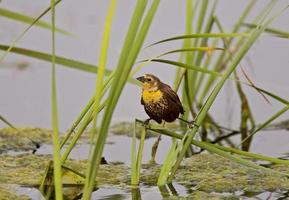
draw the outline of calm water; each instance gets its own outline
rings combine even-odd
[[[0,113],[17,126],[35,126],[47,128],[51,128],[50,85],[50,64],[18,55],[10,54],[0,66]],[[62,2],[57,8],[57,26],[73,33],[78,37],[69,37],[57,34],[57,54],[63,56],[98,65],[99,48],[104,18],[108,1],[81,1],[71,0]],[[288,76],[289,72],[289,41],[284,39],[263,36],[251,50],[242,65],[257,85],[275,93],[289,100]],[[73,121],[80,112],[93,93],[95,86],[95,75],[59,66],[57,70],[58,84],[58,94],[60,129],[64,131],[68,129]],[[171,0],[162,2],[145,44],[149,44],[167,37],[183,34],[185,29],[185,1],[176,1]],[[239,102],[233,82],[228,82],[222,91],[211,111],[216,120],[223,125],[237,128],[239,119]],[[117,61],[135,2],[131,0],[122,0],[118,2],[118,7],[114,22],[109,53],[108,67],[112,70]],[[289,135],[287,131],[259,132],[253,142],[252,151],[271,156],[281,156],[289,151]],[[132,121],[136,118],[147,118],[140,103],[140,88],[131,85],[127,85],[118,104],[113,121]],[[254,90],[245,87],[245,91],[249,94],[249,101],[257,122],[261,123],[283,106],[272,100],[271,105],[266,103]],[[50,31],[34,28],[16,45],[45,52],[50,52]],[[217,13],[227,31],[236,20],[245,7],[244,1],[220,0]],[[1,7],[6,8],[33,16],[40,14],[48,5],[50,1],[16,0],[2,0]],[[107,145],[104,154],[109,161],[116,161],[130,162],[130,139],[120,139],[113,137],[108,140],[116,141],[116,145]],[[13,40],[26,26],[1,17],[0,41],[4,44],[10,44]],[[174,75],[174,68],[160,64],[151,64],[138,74],[154,73],[167,83],[172,84]],[[179,48],[180,43],[175,42],[158,46],[141,52],[139,59],[148,58],[169,50]],[[287,11],[273,23],[272,27],[285,29],[289,32],[289,12]],[[95,198],[100,199],[116,193],[120,195],[120,199],[130,198],[127,193],[117,192],[106,190],[99,190]],[[161,143],[157,160],[162,162],[170,143],[170,139],[164,138]],[[148,195],[144,195],[142,199],[152,199],[151,195],[156,195],[154,199],[160,198],[159,194],[156,189],[148,188]],[[79,157],[88,151],[88,147],[84,146],[74,150],[73,157]],[[263,0],[258,3],[250,19],[258,12],[267,1]],[[49,146],[42,148],[38,153],[52,152]],[[278,7],[281,8],[289,4],[289,0],[283,0]],[[146,144],[146,149],[149,149],[154,140],[150,139]],[[280,119],[288,119],[289,115],[285,113]],[[49,21],[49,16],[45,16],[45,20]],[[149,159],[145,157],[145,161]]]

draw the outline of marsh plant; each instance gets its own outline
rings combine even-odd
[[[97,186],[97,175],[99,171],[103,151],[111,123],[112,117],[122,92],[126,84],[132,84],[139,85],[138,81],[134,79],[137,72],[151,63],[162,63],[175,67],[175,80],[173,89],[179,93],[183,104],[186,109],[183,119],[187,121],[194,120],[194,126],[189,126],[183,122],[177,120],[178,126],[178,131],[169,130],[166,124],[161,126],[153,123],[145,126],[142,120],[135,120],[135,129],[141,129],[141,136],[138,149],[136,135],[133,135],[132,144],[131,186],[138,187],[140,182],[142,158],[146,131],[152,131],[172,138],[171,147],[160,170],[157,185],[162,186],[172,182],[182,160],[190,151],[192,145],[240,164],[259,170],[284,176],[288,176],[288,174],[258,165],[247,158],[275,163],[289,164],[288,161],[248,152],[251,142],[254,135],[269,125],[289,109],[288,101],[263,88],[256,86],[244,70],[242,70],[245,80],[241,82],[237,68],[242,68],[242,62],[251,48],[263,34],[269,34],[273,37],[289,38],[289,34],[284,31],[270,28],[271,23],[285,11],[288,7],[281,8],[277,6],[279,1],[269,1],[260,12],[256,13],[251,12],[256,4],[256,0],[248,1],[238,20],[227,32],[215,12],[219,2],[206,0],[198,1],[186,0],[186,25],[183,35],[172,36],[158,41],[145,41],[157,13],[165,2],[158,0],[138,0],[134,2],[134,9],[116,66],[111,71],[107,67],[107,62],[110,57],[108,53],[111,31],[117,6],[117,0],[110,0],[108,5],[101,39],[99,59],[97,65],[86,63],[73,59],[59,56],[55,54],[55,34],[63,34],[73,38],[71,33],[56,27],[55,22],[57,14],[57,7],[60,3],[65,5],[65,2],[52,0],[50,5],[42,14],[35,18],[1,8],[0,15],[27,24],[27,28],[9,45],[0,44],[0,49],[5,52],[0,57],[2,63],[8,54],[15,53],[46,61],[51,63],[52,112],[53,142],[53,159],[47,167],[47,172],[52,170],[53,182],[49,188],[44,190],[44,186],[48,177],[44,175],[40,190],[47,199],[53,194],[57,200],[63,199],[62,175],[65,163],[74,147],[85,130],[89,130],[91,143],[86,172],[81,175],[85,178],[82,199],[90,199],[93,191]],[[61,141],[59,134],[57,100],[56,67],[64,66],[96,74],[95,83],[95,91],[76,120],[72,124]],[[236,90],[241,102],[241,112],[233,114],[241,115],[240,130],[229,130],[217,123],[214,116],[210,114],[210,110],[224,85],[228,80],[236,86]],[[281,103],[284,107],[268,118],[263,122],[256,122],[247,97],[243,89],[244,86],[250,87],[265,100],[269,97]],[[17,47],[17,43],[26,35],[33,26],[51,30],[51,53],[46,53],[25,48]],[[142,60],[138,60],[139,53],[143,50],[170,43],[175,41],[182,41],[182,45],[174,49],[167,49],[163,47],[159,55]],[[241,143],[237,145],[232,144],[231,136],[240,134]],[[47,23],[41,20],[44,15],[51,15],[51,23]],[[166,59],[166,55],[175,54],[179,55],[178,59]],[[13,126],[4,116],[0,116],[1,120],[8,125]],[[251,22],[246,21],[249,15],[256,16]],[[133,197],[137,198],[137,194],[133,193]]]

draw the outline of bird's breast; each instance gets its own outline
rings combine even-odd
[[[154,103],[158,102],[162,100],[163,96],[162,92],[160,90],[152,91],[148,91],[144,90],[142,94],[142,96],[144,103],[148,104],[149,103]]]

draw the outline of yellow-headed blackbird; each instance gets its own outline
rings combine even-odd
[[[147,120],[146,123],[153,118],[156,122],[160,124],[163,120],[167,122],[172,122],[178,118],[180,113],[184,115],[184,110],[179,98],[177,94],[172,90],[170,86],[162,82],[161,82],[159,78],[153,75],[149,74],[144,74],[146,75],[136,78],[143,83],[142,89],[142,93],[141,104],[144,105],[144,108],[150,119]]]

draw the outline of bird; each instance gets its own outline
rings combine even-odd
[[[142,82],[142,88],[141,103],[144,107],[145,111],[149,117],[145,122],[145,124],[148,124],[150,120],[154,120],[160,125],[164,119],[165,122],[172,122],[179,118],[179,115],[185,112],[181,102],[176,92],[168,85],[164,83],[157,77],[151,74],[145,74],[135,79]]]

